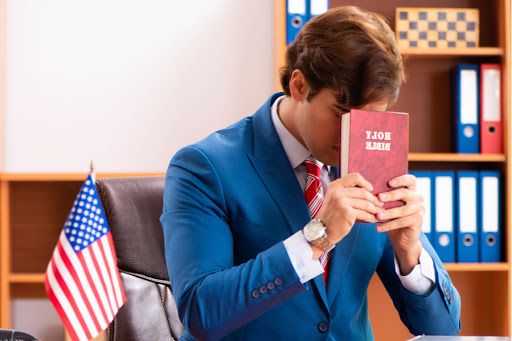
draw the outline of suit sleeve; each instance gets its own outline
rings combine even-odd
[[[199,339],[210,340],[218,339],[241,327],[273,307],[305,290],[305,286],[301,283],[282,242],[271,247],[245,263],[234,266],[233,242],[223,190],[219,177],[207,156],[200,150],[194,147],[187,147],[176,154],[168,168],[164,193],[164,207],[161,219],[164,234],[165,256],[171,283],[181,321],[193,336]]]
[[[430,335],[456,335],[460,330],[460,309],[461,303],[459,293],[452,283],[448,274],[441,261],[426,237],[423,233],[421,233],[420,240],[424,248],[433,259],[436,279],[432,289],[424,295],[417,295],[404,288],[399,279],[395,271],[393,250],[388,239],[381,261],[378,266],[377,271],[379,276],[390,296],[396,309],[398,310],[401,320],[412,334],[417,335],[425,334]]]

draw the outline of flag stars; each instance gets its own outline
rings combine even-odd
[[[64,231],[74,250],[79,251],[86,247],[91,245],[109,231],[104,211],[95,188],[90,180],[81,190],[76,199],[66,222]]]

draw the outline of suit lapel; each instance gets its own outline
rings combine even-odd
[[[304,195],[275,129],[271,117],[271,105],[283,93],[279,93],[272,96],[255,114],[253,118],[254,154],[248,156],[256,172],[272,197],[275,203],[287,221],[290,234],[295,233],[311,220],[311,216],[305,200]],[[327,310],[328,308],[326,291],[322,276],[317,276],[313,281]]]

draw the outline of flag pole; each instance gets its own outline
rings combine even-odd
[[[94,183],[96,181],[96,177],[94,171],[95,171],[94,168],[94,163],[92,159],[90,162],[90,174],[93,180]]]

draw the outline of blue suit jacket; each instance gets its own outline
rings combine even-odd
[[[436,272],[436,284],[431,292],[422,296],[416,295],[403,288],[394,268],[393,252],[386,233],[377,233],[373,224],[356,224],[348,235],[333,250],[328,284],[326,289],[321,275],[304,284],[301,283],[290,261],[282,241],[303,227],[311,218],[302,191],[276,132],[271,119],[271,104],[280,94],[273,95],[255,114],[190,146],[183,148],[171,160],[167,173],[164,197],[164,210],[161,218],[164,234],[167,265],[181,320],[187,329],[181,340],[203,339],[208,340],[260,340],[264,339],[283,340],[301,339],[372,340],[373,336],[368,316],[367,288],[373,274],[377,271],[404,323],[413,334],[457,334],[460,324],[460,298],[439,258],[423,234],[420,238],[423,246],[433,258]]]

